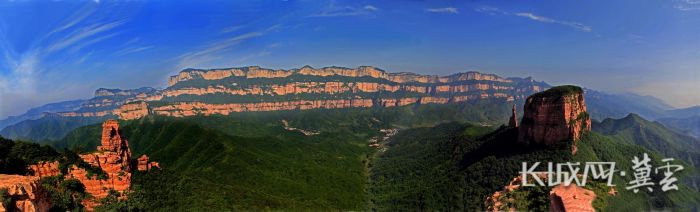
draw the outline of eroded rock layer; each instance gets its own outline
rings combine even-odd
[[[0,202],[0,211],[20,211],[29,212],[42,211],[40,212],[48,211],[51,205],[49,201],[50,199],[47,193],[44,191],[39,182],[40,178],[34,176],[8,175],[0,174],[0,189],[6,190],[6,193],[1,195],[8,195],[2,198],[9,198],[9,201],[4,201]]]
[[[96,92],[96,97],[90,100],[80,110],[58,113],[63,116],[115,116],[121,119],[136,119],[152,114],[175,116],[208,115],[255,111],[295,110],[323,108],[372,107],[389,107],[416,104],[442,104],[483,99],[499,99],[507,101],[523,99],[528,95],[540,91],[549,85],[526,78],[503,78],[496,75],[473,72],[460,73],[447,76],[425,75],[410,73],[389,73],[375,67],[363,66],[354,69],[338,67],[330,67],[317,69],[307,66],[298,69],[276,70],[253,66],[249,67],[220,69],[187,69],[169,78],[169,87],[162,90],[146,88],[131,90],[115,90],[101,89]]]

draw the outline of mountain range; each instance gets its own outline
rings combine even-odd
[[[404,72],[390,73],[375,67],[363,66],[357,68],[329,67],[316,69],[309,66],[287,70],[275,70],[252,66],[237,68],[213,69],[186,69],[168,79],[168,87],[161,89],[146,87],[135,89],[97,89],[92,99],[53,103],[31,109],[27,113],[0,121],[0,135],[10,138],[34,140],[57,140],[76,127],[114,117],[125,119],[135,119],[151,114],[176,117],[202,115],[226,115],[239,112],[255,111],[302,110],[315,108],[386,107],[426,104],[447,104],[461,102],[471,103],[486,100],[521,105],[524,97],[550,87],[547,83],[534,80],[530,78],[504,77],[476,72],[459,73],[447,76],[425,75]],[[698,136],[700,129],[693,124],[692,114],[698,114],[698,108],[675,109],[655,97],[630,94],[612,94],[586,89],[585,93],[593,120],[623,117],[629,113],[635,113],[652,120],[658,119],[669,127]],[[56,133],[38,136],[30,134],[34,129],[56,128]],[[508,117],[502,117],[485,124],[498,123]],[[39,119],[46,121],[31,121]]]
[[[680,191],[674,192],[644,192],[637,194],[622,188],[612,189],[596,181],[582,188],[597,195],[592,202],[578,202],[591,209],[616,211],[663,210],[697,210],[700,200],[697,189],[697,140],[656,122],[650,122],[637,115],[591,122],[583,90],[575,86],[556,86],[523,99],[523,112],[512,107],[519,102],[498,98],[440,104],[417,104],[389,107],[322,108],[303,110],[280,110],[177,117],[151,114],[137,119],[119,120],[119,135],[128,140],[128,147],[134,155],[147,154],[151,160],[159,162],[162,169],[148,172],[135,171],[131,176],[131,190],[101,204],[99,210],[212,210],[223,211],[246,210],[366,210],[385,211],[408,210],[543,210],[565,204],[550,201],[551,187],[524,188],[501,192],[517,174],[523,161],[581,162],[600,161],[618,161],[618,169],[631,170],[630,158],[646,153],[655,161],[671,156],[687,168],[679,176]],[[84,154],[100,153],[98,146],[110,132],[96,120],[90,120],[96,124],[87,124],[67,131],[66,135],[43,141],[54,148]],[[46,150],[11,150],[9,155],[0,151],[0,160],[20,160],[27,164],[48,157],[57,157],[54,152]],[[50,123],[47,119],[77,122],[89,118],[102,119],[118,117],[113,115],[99,117],[65,116],[53,114],[34,121]],[[615,185],[627,184],[633,176],[615,177]],[[17,147],[39,149],[39,145],[27,146],[18,141]],[[68,201],[60,207],[77,205]],[[41,134],[41,130],[35,130],[32,135]],[[112,170],[109,176],[120,176]],[[524,115],[520,120],[517,112]]]

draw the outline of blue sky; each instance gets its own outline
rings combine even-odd
[[[354,1],[271,0],[249,1],[23,1],[0,1],[0,117],[22,113],[28,108],[51,102],[90,97],[96,88],[134,88],[143,86],[164,87],[168,77],[187,67],[206,68],[256,65],[272,68],[296,68],[306,65],[320,67],[333,65],[351,67],[370,64],[392,72],[406,71],[441,75],[474,70],[506,76],[532,77],[553,84],[573,83],[594,89],[612,92],[631,92],[656,96],[677,107],[700,105],[700,0],[628,1],[444,1],[438,0]]]

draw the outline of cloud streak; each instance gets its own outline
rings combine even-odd
[[[700,11],[700,0],[677,0],[673,6],[673,8],[674,8],[681,11]]]
[[[335,4],[331,3],[320,12],[315,14],[310,15],[309,17],[329,17],[350,16],[354,16],[369,15],[376,12],[380,9],[372,5],[366,5],[360,8],[349,6],[335,6]]]
[[[221,30],[220,33],[225,34],[223,33],[228,33],[236,31],[241,29],[245,26],[241,25],[236,25],[238,26],[233,26],[227,27]]]
[[[243,34],[239,35],[215,42],[208,45],[204,48],[198,51],[183,54],[178,57],[180,60],[178,68],[182,69],[183,68],[196,66],[202,63],[209,62],[218,58],[220,58],[217,55],[224,52],[229,50],[233,47],[246,40],[262,36],[266,33],[264,32],[250,32]]]
[[[155,46],[145,46],[141,47],[131,47],[123,49],[114,53],[115,56],[122,56],[130,54],[132,54],[148,50],[154,47]]]
[[[61,50],[78,42],[102,32],[104,32],[114,28],[124,23],[124,21],[115,21],[111,22],[102,24],[94,24],[80,29],[72,33],[60,41],[51,45],[47,48],[47,52],[52,52]]]
[[[56,89],[61,84],[46,83],[47,76],[69,62],[73,64],[83,64],[93,53],[81,54],[82,49],[114,37],[120,33],[112,31],[125,23],[128,17],[115,17],[111,15],[100,15],[95,13],[98,8],[92,3],[80,8],[73,12],[71,16],[59,21],[49,29],[31,34],[37,36],[20,38],[26,40],[9,40],[3,33],[14,29],[8,29],[4,27],[0,30],[0,75],[0,99],[15,99],[19,103],[13,104],[0,104],[0,117],[17,113],[29,106],[51,99],[70,94]],[[16,48],[14,44],[26,42],[31,44],[23,48]],[[50,91],[51,95],[45,93]]]
[[[436,13],[454,14],[458,14],[459,12],[457,8],[453,7],[446,7],[442,8],[430,8],[426,9],[427,12]]]
[[[586,32],[592,32],[593,30],[591,26],[582,23],[567,21],[559,20],[543,16],[528,12],[520,12],[514,13],[502,10],[498,8],[494,7],[487,6],[483,6],[475,9],[476,13],[477,12],[493,15],[500,15],[515,16],[529,19],[530,20],[543,23],[560,25],[575,29],[579,31]]]
[[[528,19],[540,22],[547,23],[557,24],[570,27],[579,30],[579,31],[590,32],[592,31],[592,27],[581,23],[565,21],[557,20],[550,18],[533,14],[534,13],[515,13],[514,15],[516,16],[528,18]]]

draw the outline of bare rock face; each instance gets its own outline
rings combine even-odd
[[[160,167],[158,162],[149,161],[149,157],[147,155],[143,155],[137,159],[137,170],[142,171],[148,171],[154,168],[160,168]]]
[[[33,176],[41,177],[50,176],[54,176],[59,175],[60,171],[58,167],[58,161],[54,161],[52,162],[40,162],[36,164],[30,165],[29,168]]]
[[[555,212],[565,212],[569,211],[584,212],[595,212],[595,210],[592,206],[592,202],[596,199],[596,195],[593,191],[585,189],[575,185],[563,186],[565,185],[558,185],[550,190],[550,211]]]
[[[148,105],[146,102],[142,101],[139,102],[129,103],[123,105],[116,109],[115,109],[113,113],[117,115],[120,119],[126,120],[137,119],[141,118],[149,114],[149,110]]]
[[[133,170],[130,163],[132,158],[128,142],[125,138],[122,137],[118,122],[114,120],[106,120],[102,126],[102,132],[101,143],[97,148],[97,152],[79,155],[83,161],[94,167],[98,167],[104,172],[106,176],[102,177],[74,165],[70,167],[65,177],[68,179],[77,179],[85,186],[86,192],[90,194],[92,198],[85,199],[82,203],[88,210],[92,210],[99,205],[100,200],[108,196],[110,190],[114,190],[122,194],[121,198],[125,198],[124,194],[130,189],[132,172]],[[42,162],[29,167],[35,177],[55,176],[61,173],[58,167],[58,162]],[[145,163],[144,172],[160,165],[156,162],[150,162],[147,156],[143,155],[139,160],[138,169],[141,170],[141,162]]]
[[[587,112],[583,92],[580,87],[572,86],[557,86],[542,92],[534,94],[527,98],[524,107],[524,115],[519,128],[518,141],[524,143],[544,144],[548,145],[563,141],[570,140],[577,141],[583,133],[591,130],[591,121]]]
[[[512,113],[512,114],[509,120],[508,128],[509,127],[514,128],[518,127],[517,116],[516,110],[516,106],[514,105],[513,104]]]
[[[129,90],[109,89],[100,89],[95,92],[95,97],[87,101],[78,110],[58,112],[58,116],[81,117],[90,117],[115,115],[124,120],[138,119],[153,114],[168,116],[185,116],[219,114],[225,115],[230,113],[255,111],[297,110],[323,108],[367,107],[371,102],[371,107],[390,107],[414,104],[442,104],[479,99],[488,99],[514,101],[541,90],[546,84],[529,79],[505,78],[495,75],[476,72],[459,73],[445,76],[416,74],[404,72],[390,73],[375,67],[365,66],[354,68],[335,67],[315,68],[308,66],[296,69],[268,69],[256,66],[219,69],[186,69],[169,78],[168,88],[163,89],[143,88]],[[202,110],[186,110],[191,106]]]
[[[40,178],[32,176],[12,175],[8,175],[0,174],[0,189],[6,189],[7,191],[5,198],[10,198],[9,205],[5,205],[5,202],[0,202],[0,211],[23,211],[27,212],[42,211],[48,211],[51,205],[49,195],[44,191],[39,182]]]

